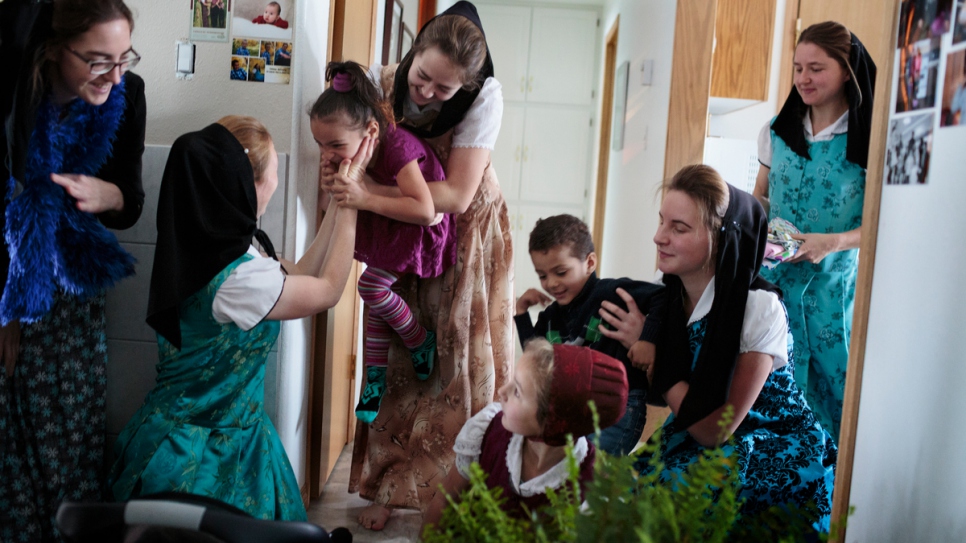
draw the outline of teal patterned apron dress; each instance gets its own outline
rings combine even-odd
[[[182,341],[181,351],[159,335],[159,364],[156,384],[139,410],[121,433],[114,449],[116,459],[108,481],[115,499],[121,501],[156,492],[175,491],[204,495],[235,506],[258,518],[284,520],[306,520],[306,514],[295,476],[276,431],[264,409],[264,375],[266,358],[277,338],[280,326],[278,321],[263,321],[247,332],[233,323],[219,324],[212,315],[212,304],[217,290],[237,266],[254,257],[245,253],[221,271],[201,290],[184,301],[180,309]]]
[[[783,263],[772,270],[762,268],[760,276],[782,288],[794,341],[795,379],[819,421],[837,442],[839,431],[853,313],[854,296],[859,254],[858,248],[829,254],[818,265],[807,262]],[[866,174],[863,168],[846,160],[847,134],[838,134],[828,141],[817,141],[809,144],[810,161],[790,150],[783,140],[771,132],[773,155],[769,178],[770,219],[780,217],[792,223],[803,233],[841,233],[861,226]]]
[[[731,441],[723,446],[726,456],[736,455],[741,488],[738,498],[745,501],[740,510],[740,515],[754,522],[756,515],[772,507],[793,504],[799,507],[814,505],[813,527],[822,533],[829,531],[837,449],[828,432],[819,425],[793,378],[795,360],[789,344],[788,363],[770,373],[753,405],[734,433]],[[662,428],[660,452],[664,468],[662,479],[669,480],[684,473],[690,464],[700,456],[705,449],[677,421],[672,412]],[[708,320],[706,316],[688,325],[693,369],[705,336]],[[650,471],[649,456],[642,456],[634,466],[641,472]]]

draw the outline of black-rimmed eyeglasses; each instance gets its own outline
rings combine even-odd
[[[66,45],[66,49],[78,58],[88,64],[91,75],[102,75],[111,72],[115,67],[119,67],[121,74],[136,66],[141,58],[133,49],[129,50],[121,60],[117,62],[109,60],[90,60],[78,52]]]

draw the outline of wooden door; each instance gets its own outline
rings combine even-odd
[[[311,498],[318,497],[339,455],[354,434],[355,353],[358,316],[360,305],[356,289],[359,265],[354,263],[342,297],[336,306],[315,318],[313,325],[314,339],[312,362],[310,370],[307,454],[309,461],[307,467],[308,493]],[[351,59],[366,65],[373,61],[375,49],[375,29],[378,0],[334,0],[330,5],[329,59]],[[318,225],[325,210],[319,205]]]
[[[496,79],[501,82],[504,101],[525,101],[530,39],[531,8],[514,6],[479,4],[477,8],[482,25],[487,31],[487,41],[493,62]],[[498,174],[502,183],[502,175]],[[504,135],[501,130],[501,140]]]

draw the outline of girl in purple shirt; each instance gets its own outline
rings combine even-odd
[[[426,182],[445,179],[444,170],[431,148],[418,137],[392,123],[392,110],[362,66],[353,62],[332,62],[327,67],[326,78],[331,84],[310,110],[312,132],[320,149],[323,162],[347,166],[347,161],[368,138],[378,143],[366,173],[379,184],[399,186],[402,197],[381,200],[374,206],[372,201],[353,201],[349,192],[332,192],[340,205],[360,210],[358,217],[355,258],[369,265],[359,280],[359,295],[370,308],[366,328],[366,385],[356,409],[357,418],[368,424],[376,418],[385,387],[391,331],[396,331],[412,354],[414,372],[423,381],[432,373],[436,348],[435,334],[421,325],[405,302],[391,288],[401,274],[411,273],[423,278],[439,276],[456,261],[456,220],[453,214],[437,214]]]

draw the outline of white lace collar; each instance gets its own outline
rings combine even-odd
[[[544,493],[546,488],[559,488],[567,481],[568,475],[567,458],[563,459],[546,472],[521,484],[522,450],[525,438],[521,435],[513,433],[506,454],[506,460],[512,487],[517,494],[525,498]],[[588,453],[588,443],[585,437],[581,436],[576,441],[574,447],[574,454],[578,465],[582,464]]]

